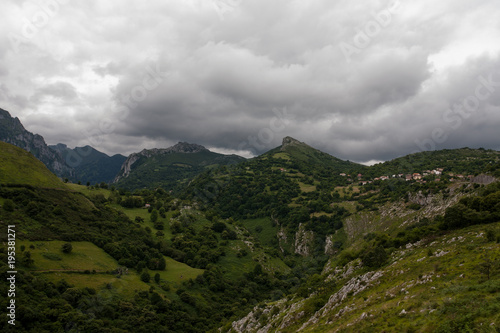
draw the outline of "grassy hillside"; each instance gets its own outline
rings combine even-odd
[[[37,159],[30,153],[22,149],[8,143],[0,142],[0,184],[21,184],[49,188],[58,188],[62,189],[66,188],[63,182],[59,180],[59,178],[46,168],[44,164]]]
[[[498,326],[500,237],[500,185],[452,178],[411,180],[393,178],[362,184],[360,180],[370,176],[370,168],[334,158],[291,138],[285,138],[283,145],[261,156],[230,167],[202,163],[194,153],[182,153],[182,159],[162,164],[153,156],[140,161],[136,168],[146,167],[153,173],[164,173],[170,167],[191,169],[196,162],[205,171],[188,185],[182,197],[162,188],[130,190],[68,184],[59,189],[34,183],[0,186],[0,226],[16,225],[18,284],[18,331],[217,332],[219,327],[240,332],[265,331],[295,332],[300,331],[322,332],[339,331],[449,332],[471,330],[488,332]],[[439,162],[455,166],[448,172],[495,173],[495,159],[490,151],[460,152],[442,152],[448,157]],[[7,270],[7,247],[0,248],[0,275]],[[9,154],[12,165],[21,164],[26,157],[17,151]],[[63,253],[60,248],[69,241],[73,246],[72,253]],[[4,278],[0,292],[6,294],[8,286]],[[0,299],[0,306],[5,307],[8,300]],[[16,170],[5,170],[13,178]],[[451,162],[455,155],[461,162]]]
[[[368,173],[374,177],[403,173],[412,173],[416,172],[421,173],[425,170],[432,170],[438,168],[443,168],[445,173],[450,172],[466,175],[475,175],[479,170],[483,172],[493,172],[498,178],[500,175],[499,169],[500,161],[500,152],[492,150],[480,149],[460,148],[462,149],[448,149],[436,151],[426,151],[412,154],[397,158],[393,160],[378,164],[373,166],[368,169]]]
[[[321,276],[317,276],[302,287],[296,296],[269,303],[255,308],[249,315],[232,324],[233,330],[226,326],[226,331],[238,331],[253,332],[266,328],[271,332],[393,332],[497,332],[500,325],[500,277],[498,267],[500,256],[500,244],[487,235],[493,233],[500,234],[500,223],[487,226],[475,226],[427,239],[400,249],[394,249],[385,267],[377,270],[365,268],[359,259],[342,266],[333,259],[327,264]]]

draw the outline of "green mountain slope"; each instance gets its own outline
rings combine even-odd
[[[47,146],[43,137],[37,134],[34,134],[26,130],[17,117],[13,118],[9,112],[0,108],[0,141],[6,142],[12,144],[32,153],[35,157],[44,163],[52,172],[61,177],[70,177],[74,174],[74,170],[66,165],[60,153],[54,151]]]
[[[92,184],[97,184],[102,182],[107,183],[111,183],[119,172],[122,165],[126,160],[125,156],[118,154],[111,156],[109,156],[97,150],[90,146],[78,147],[72,149],[63,144],[58,144],[53,146],[48,146],[52,149],[60,152],[68,166],[74,169],[74,174],[71,178],[72,181],[79,181],[85,185],[88,181]]]
[[[23,172],[26,165],[30,174],[37,176],[37,165],[50,172],[30,154],[14,146],[2,143],[2,180],[15,180],[16,184],[0,187],[0,228],[14,230],[16,235],[16,332],[51,332],[64,331],[205,332],[215,328],[235,314],[241,315],[250,309],[252,305],[265,299],[276,289],[276,296],[282,295],[280,280],[273,275],[286,274],[290,270],[280,259],[266,252],[243,226],[231,220],[207,219],[205,214],[192,207],[192,203],[172,198],[166,191],[159,189],[153,191],[143,190],[133,194],[75,185],[69,190],[65,188],[50,188],[46,181],[24,180],[12,166],[17,166]],[[6,276],[9,251],[6,243],[0,249],[0,273],[3,277],[0,288],[6,296],[9,286]],[[63,252],[62,247],[67,241],[73,244],[70,253]],[[140,202],[139,208],[123,208],[121,204],[128,206],[128,202]],[[0,324],[0,331],[8,331],[9,324],[3,320]],[[10,299],[5,297],[0,300],[0,306],[7,308]],[[149,211],[143,207],[146,201],[157,209]],[[147,321],[144,316],[143,309],[147,309]]]
[[[374,332],[428,332],[495,331],[499,323],[500,198],[500,186],[493,176],[498,170],[494,152],[481,150],[437,152],[410,171],[424,173],[420,168],[443,168],[443,174],[408,180],[398,177],[397,166],[391,163],[369,167],[337,159],[291,138],[284,138],[283,145],[258,157],[232,165],[216,163],[218,157],[201,146],[182,144],[166,150],[147,150],[130,156],[123,165],[119,181],[150,176],[147,172],[168,174],[169,167],[196,169],[200,174],[174,180],[176,185],[186,190],[179,196],[164,189],[111,190],[72,184],[70,190],[45,186],[32,180],[25,185],[0,186],[0,228],[15,224],[18,245],[16,267],[18,273],[16,301],[19,305],[16,329],[21,332],[43,331],[217,332],[221,331],[246,332],[332,332]],[[7,169],[1,169],[5,179],[20,179],[15,166],[22,166],[27,157],[13,147]],[[0,273],[7,270],[7,248],[0,246]],[[64,242],[74,242],[73,252],[68,254],[59,250]],[[457,174],[480,175],[476,178],[459,178]],[[8,286],[5,277],[0,287],[6,293]],[[5,308],[9,299],[1,298],[0,305]],[[0,331],[8,327],[5,321],[0,324]]]
[[[30,153],[22,149],[10,144],[4,142],[0,142],[0,184],[21,184],[39,187],[54,188],[66,188],[62,181],[50,171],[47,168],[44,164],[37,159]]]
[[[496,177],[500,176],[500,152],[492,150],[480,149],[460,148],[462,149],[448,149],[436,151],[428,151],[416,153],[397,158],[393,160],[378,164],[370,167],[368,173],[375,177],[386,174],[387,175],[392,174],[422,172],[425,170],[432,170],[438,168],[443,168],[444,173],[448,172],[459,173],[464,175],[477,174],[478,171],[487,171],[496,172]]]
[[[486,226],[475,226],[426,239],[405,248],[391,250],[385,267],[375,270],[368,268],[358,258],[344,265],[333,260],[326,265],[321,275],[317,275],[302,287],[299,293],[277,301],[259,305],[245,317],[225,327],[224,332],[317,332],[497,332],[500,324],[500,277],[498,270],[500,255],[500,244],[487,235],[493,233],[500,234],[500,222]]]
[[[116,186],[126,188],[131,190],[141,188],[151,188],[162,187],[168,190],[178,190],[203,171],[223,165],[234,165],[246,160],[244,158],[236,155],[225,155],[212,152],[202,146],[180,142],[172,147],[165,149],[156,149],[146,150],[130,155],[123,164],[120,172],[115,180]]]
[[[356,169],[364,169],[363,166],[352,162],[342,160],[314,148],[291,137],[285,137],[282,142],[282,145],[262,155],[262,157],[266,156],[270,156],[278,159],[293,160],[293,162],[301,166],[310,165],[316,167],[314,168],[323,167],[333,170],[337,170],[348,171]]]

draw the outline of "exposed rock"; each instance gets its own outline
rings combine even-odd
[[[152,149],[144,149],[138,153],[132,153],[124,162],[118,175],[113,182],[118,182],[120,179],[128,177],[132,169],[132,167],[140,158],[144,157],[149,158],[153,156],[162,154],[179,153],[198,153],[204,151],[210,151],[203,146],[196,144],[192,144],[184,142],[180,142],[175,145],[171,147],[163,149],[154,148]]]
[[[311,249],[314,239],[314,232],[312,231],[306,231],[304,226],[301,222],[301,224],[299,224],[299,229],[296,233],[295,238],[295,253],[299,254],[303,256],[307,256],[311,255]]]
[[[291,137],[287,136],[288,137],[283,138],[281,149],[281,151],[287,150],[286,149],[287,147],[292,146],[296,146],[301,145],[308,146],[308,145],[295,139]]]
[[[433,197],[432,195],[428,195],[426,196],[422,194],[422,191],[418,191],[420,192],[414,194],[410,193],[408,193],[408,200],[410,203],[414,203],[424,206],[428,205],[432,203]]]
[[[380,271],[374,272],[372,271],[360,276],[353,277],[349,281],[345,283],[339,291],[332,295],[330,297],[327,303],[310,318],[307,322],[303,324],[299,331],[316,322],[322,317],[329,313],[342,304],[347,299],[349,294],[355,295],[371,287],[384,274]],[[345,306],[342,310],[337,313],[337,316],[341,316],[345,313],[354,310],[354,307]]]
[[[49,170],[50,170],[60,177],[70,177],[74,175],[74,170],[66,165],[64,160],[60,152],[51,149],[46,143],[43,137],[37,134],[34,134],[26,130],[17,117],[11,117],[10,113],[0,108],[0,140],[12,144],[32,153],[35,157],[45,164]]]
[[[324,252],[326,255],[330,255],[330,256],[334,254],[335,252],[335,250],[333,246],[333,242],[332,239],[334,235],[327,235],[325,241],[325,248]]]
[[[282,226],[279,231],[277,233],[277,237],[279,242],[279,246],[281,251],[284,252],[283,244],[281,243],[286,243],[288,239],[285,231]]]
[[[496,178],[491,176],[482,174],[472,178],[471,181],[474,183],[482,184],[486,185],[494,182],[495,180],[496,182]]]

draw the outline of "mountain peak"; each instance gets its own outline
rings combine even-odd
[[[289,136],[287,136],[283,138],[281,149],[282,151],[291,146],[309,146],[303,142],[301,142]]]
[[[204,147],[204,146],[196,144],[192,144],[185,142],[178,142],[177,144],[169,148],[172,152],[185,153],[195,153],[205,151],[209,150]]]

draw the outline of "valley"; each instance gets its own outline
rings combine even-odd
[[[495,332],[500,328],[500,152],[491,150],[467,148],[417,153],[368,167],[331,156],[291,137],[284,137],[282,145],[251,159],[211,152],[203,146],[182,142],[170,148],[146,150],[122,158],[120,170],[113,161],[114,174],[91,171],[111,161],[91,148],[93,161],[74,169],[76,175],[99,175],[92,182],[55,174],[32,154],[11,144],[0,142],[0,228],[16,225],[17,305],[17,330],[22,332],[93,331],[114,332],[456,332],[468,331]],[[7,246],[2,243],[0,268],[4,278],[8,273]],[[59,154],[71,154],[67,147],[59,145]],[[7,294],[7,283],[1,284],[2,293]]]

